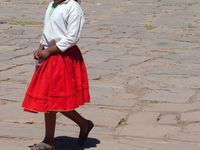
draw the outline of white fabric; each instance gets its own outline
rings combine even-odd
[[[65,51],[76,44],[77,44],[78,40],[79,40],[83,24],[84,24],[85,19],[84,14],[79,4],[73,0],[65,0],[65,1],[59,4],[55,9],[51,16],[49,14],[51,10],[53,2],[50,3],[47,9],[45,16],[44,23],[44,27],[42,37],[40,43],[46,48],[56,44],[56,45],[61,51]]]

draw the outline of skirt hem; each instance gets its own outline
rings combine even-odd
[[[35,110],[24,107],[23,108],[25,109],[22,109],[26,112],[33,113],[43,113],[56,112],[65,112],[72,111],[80,107],[81,106],[85,105],[86,104],[91,103],[89,102],[85,102],[85,103],[81,105],[76,107],[76,108],[65,110],[58,110],[60,109],[56,110],[58,109],[53,110],[43,111]]]

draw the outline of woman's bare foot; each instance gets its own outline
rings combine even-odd
[[[47,144],[43,142],[37,144],[35,144],[31,146],[28,147],[32,150],[55,150],[54,146]]]
[[[86,126],[81,128],[80,131],[78,142],[79,146],[83,146],[88,137],[88,136],[90,132],[94,126],[93,122],[89,120],[87,120],[87,125]]]

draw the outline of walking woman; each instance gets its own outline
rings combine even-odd
[[[83,58],[79,49],[76,45],[79,39],[84,21],[84,15],[78,1],[74,0],[55,0],[50,3],[46,11],[42,36],[40,43],[39,49],[34,52],[34,57],[37,61],[36,71],[34,73],[26,93],[22,106],[26,112],[40,112],[44,113],[45,119],[45,135],[44,139],[41,143],[35,144],[30,148],[34,150],[54,150],[54,135],[56,120],[56,113],[59,112],[73,121],[80,127],[80,131],[78,140],[78,144],[82,146],[86,140],[90,131],[94,127],[93,122],[82,117],[75,109],[84,104],[90,102],[89,89],[87,73]]]

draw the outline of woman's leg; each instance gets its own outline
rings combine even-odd
[[[87,121],[89,120],[87,120],[80,115],[77,111],[73,110],[71,111],[61,112],[61,113],[76,123],[80,128],[84,128],[87,124]]]
[[[79,141],[78,141],[80,145],[83,145],[88,136],[89,133],[93,127],[94,126],[92,122],[86,119],[80,115],[77,111],[73,110],[72,111],[62,112],[61,113],[76,123],[80,128]]]
[[[56,119],[56,112],[48,112],[50,113],[46,113],[44,114],[45,118],[45,137],[43,142],[47,144],[52,145],[54,144],[54,135],[55,131]]]

